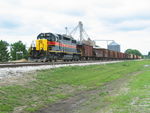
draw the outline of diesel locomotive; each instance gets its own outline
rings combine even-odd
[[[43,61],[43,62],[55,60],[55,61],[58,60],[79,60],[81,55],[81,51],[77,48],[77,43],[78,43],[73,37],[65,35],[50,33],[40,33],[37,37],[36,43],[35,47],[31,47],[29,58],[30,60],[39,61]]]

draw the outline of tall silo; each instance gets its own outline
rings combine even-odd
[[[112,42],[108,45],[108,49],[111,50],[120,52],[120,45],[113,41],[114,42]]]

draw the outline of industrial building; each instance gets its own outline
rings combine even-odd
[[[120,52],[120,45],[118,44],[114,41],[112,42],[108,45],[108,49],[114,51]]]

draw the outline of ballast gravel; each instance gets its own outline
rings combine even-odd
[[[38,70],[43,70],[47,69],[56,68],[70,66],[80,66],[95,65],[100,65],[104,64],[113,63],[124,62],[122,61],[109,61],[111,62],[106,61],[108,62],[103,62],[85,63],[71,64],[66,64],[52,65],[35,66],[27,66],[23,67],[9,68],[0,68],[0,80],[2,80],[4,78],[8,78],[16,76],[22,76],[26,74],[27,73],[32,73],[33,71],[33,73],[37,71]]]

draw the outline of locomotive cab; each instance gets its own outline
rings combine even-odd
[[[59,46],[57,42],[58,42],[58,36],[54,34],[50,33],[42,33],[38,35],[36,42],[36,50],[42,50],[47,51],[52,50],[50,51],[54,50],[58,50],[57,44]]]
[[[49,41],[56,41],[56,39],[57,39],[55,35],[51,33],[42,33],[38,35],[37,39],[47,39]]]

